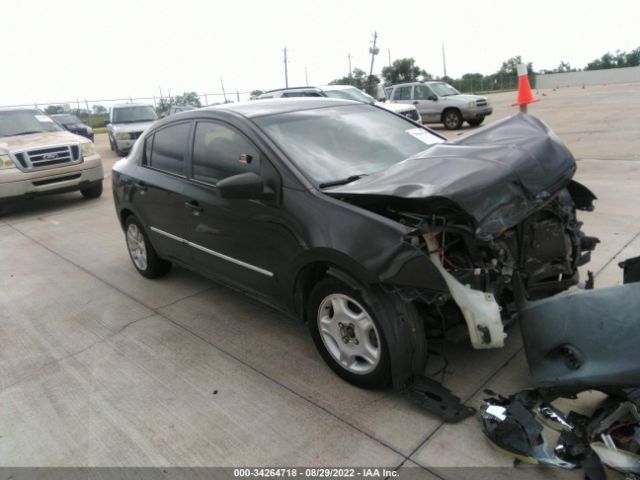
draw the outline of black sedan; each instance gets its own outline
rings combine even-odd
[[[327,364],[343,378],[361,387],[380,388],[391,382],[399,390],[426,369],[428,335],[443,336],[449,328],[465,324],[474,348],[501,348],[504,344],[504,325],[516,318],[519,301],[553,295],[578,283],[578,266],[586,262],[597,240],[582,234],[575,209],[591,210],[594,194],[572,179],[577,166],[571,154],[545,124],[521,113],[453,141],[379,107],[341,100],[308,98],[274,100],[210,107],[160,120],[147,129],[128,156],[113,167],[114,202],[134,267],[146,278],[160,277],[175,263],[243,291],[308,323],[314,342]]]
[[[94,142],[94,134],[93,130],[90,126],[83,123],[76,115],[70,114],[54,114],[49,116],[65,129],[75,134],[83,136]]]

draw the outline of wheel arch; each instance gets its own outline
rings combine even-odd
[[[442,123],[444,123],[444,119],[447,112],[452,111],[452,110],[455,111],[463,118],[462,112],[461,112],[460,108],[453,106],[448,106],[442,111],[440,119]]]

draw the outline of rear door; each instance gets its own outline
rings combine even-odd
[[[184,192],[186,179],[186,161],[192,122],[186,121],[164,126],[145,138],[145,142],[140,175],[134,186],[134,203],[155,249],[163,258],[187,265],[192,265],[191,254],[185,240],[187,235],[186,212]]]
[[[413,94],[414,104],[419,111],[424,121],[433,122],[440,122],[440,105],[437,99],[439,99],[428,85],[415,85]]]
[[[413,104],[412,95],[412,91],[413,87],[410,85],[406,86],[398,86],[394,88],[392,102],[397,103]]]
[[[190,183],[188,194],[192,207],[187,226],[194,259],[199,270],[205,275],[220,279],[239,288],[277,303],[282,301],[282,287],[280,281],[286,268],[286,258],[293,256],[299,247],[294,237],[286,226],[278,203],[269,201],[221,198],[217,193],[216,182],[239,173],[256,172],[275,192],[280,190],[280,178],[274,167],[248,138],[236,128],[222,121],[200,120],[195,125],[191,162]]]

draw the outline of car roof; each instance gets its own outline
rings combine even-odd
[[[318,90],[318,87],[312,86],[302,86],[300,87],[285,87],[276,89],[272,89],[264,92],[264,94],[269,93],[273,93],[285,91],[302,90]]]
[[[153,105],[149,104],[141,103],[125,103],[123,104],[114,104],[111,108],[119,108],[138,107],[142,107],[140,106],[147,107],[152,107],[153,109]]]
[[[288,98],[266,99],[258,101],[252,101],[236,103],[232,103],[198,109],[198,111],[212,111],[223,110],[237,113],[248,118],[251,118],[290,112],[347,105],[364,105],[360,102],[322,97],[295,97],[293,98]]]
[[[0,112],[22,111],[35,111],[40,112],[42,111],[38,108],[34,107],[28,107],[24,106],[26,107],[0,107]]]
[[[441,83],[445,83],[444,81],[438,80],[429,80],[425,81],[421,81],[423,82],[417,81],[400,83],[392,85],[391,87],[402,86],[410,86],[428,84]]]

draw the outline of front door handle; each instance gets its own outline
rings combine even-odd
[[[417,101],[413,101],[414,106],[415,105],[418,105],[420,103]]]
[[[133,185],[135,189],[143,193],[147,191],[147,187],[145,183],[143,182],[135,182]]]
[[[203,209],[199,204],[197,201],[193,200],[191,201],[187,201],[184,203],[185,207],[186,207],[193,211],[194,215],[197,215],[203,211]]]

